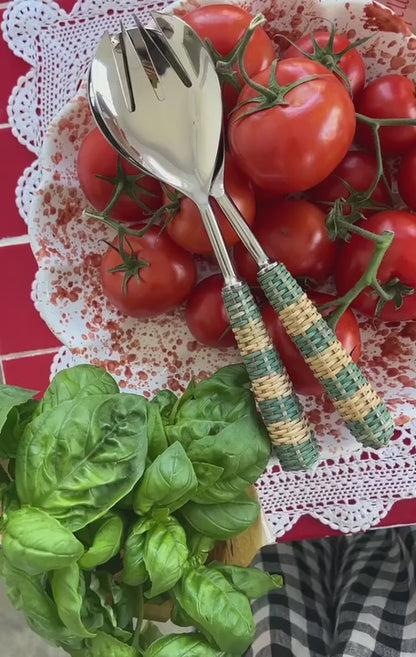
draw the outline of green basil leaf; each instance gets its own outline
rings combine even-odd
[[[165,429],[169,444],[179,439],[186,450],[193,441],[209,436],[215,436],[228,425],[245,416],[257,414],[253,395],[250,390],[250,383],[244,366],[239,364],[225,367],[210,377],[197,384],[192,382],[173,410]]]
[[[188,561],[194,567],[205,563],[210,553],[213,549],[216,543],[216,540],[210,537],[204,535],[196,531],[185,522],[183,524],[186,533],[189,556]]]
[[[52,570],[65,567],[78,560],[83,553],[83,546],[73,535],[69,530],[64,527],[54,518],[39,509],[25,507],[10,512],[6,526],[6,532],[3,538],[3,548],[5,556],[14,567],[33,575]]]
[[[255,599],[261,597],[278,588],[281,588],[283,584],[283,579],[281,575],[272,575],[257,568],[234,566],[227,565],[220,562],[214,561],[209,564],[208,568],[221,572],[228,581],[237,589],[251,599]]]
[[[157,407],[164,422],[167,422],[171,416],[173,408],[177,405],[178,399],[174,393],[170,390],[166,389],[160,391],[154,396],[150,402],[151,405]]]
[[[217,482],[224,472],[224,468],[220,466],[207,462],[200,462],[193,459],[192,463],[196,475],[198,480],[198,492],[204,489],[208,488]]]
[[[198,490],[192,500],[201,503],[212,504],[218,502],[227,502],[232,500],[241,492],[245,490],[261,476],[267,464],[270,454],[270,441],[263,423],[256,412],[239,419],[228,425],[216,437],[208,436],[192,443],[187,450],[189,458],[193,461],[209,463],[223,469],[223,473],[212,484]]]
[[[133,619],[137,616],[140,596],[142,595],[139,587],[135,587],[123,584],[117,585],[118,593],[116,593],[113,586],[113,607],[118,627],[124,629],[133,629]]]
[[[144,654],[144,657],[227,657],[224,653],[213,648],[202,636],[195,633],[187,634],[171,634],[157,640],[148,647]]]
[[[37,391],[30,390],[15,386],[4,384],[0,384],[0,429],[2,428],[11,409],[24,403],[33,398],[37,393]]]
[[[123,643],[114,637],[99,631],[96,637],[90,641],[90,653],[89,657],[139,657],[139,651],[134,648]]]
[[[16,609],[23,612],[30,628],[41,637],[56,645],[73,642],[76,638],[72,636],[60,620],[55,603],[43,588],[41,576],[31,576],[26,573],[15,568],[8,563],[7,559],[3,559],[2,566],[2,574],[5,580],[7,594],[11,602]]]
[[[209,640],[213,640],[220,650],[241,655],[250,646],[255,634],[255,626],[252,615],[250,604],[247,597],[232,586],[221,573],[203,566],[187,570],[174,588],[173,595],[187,615],[192,619],[194,624]]]
[[[171,512],[182,506],[190,499],[197,487],[197,479],[191,462],[180,442],[175,442],[156,458],[146,470],[142,479],[135,490],[134,507],[135,513],[144,514],[153,508],[168,508]]]
[[[224,468],[220,466],[210,463],[197,461],[193,460],[192,463],[198,482],[198,486],[196,491],[192,496],[191,501],[205,503],[207,492],[221,477],[224,472]]]
[[[4,384],[0,384],[0,459],[15,458],[17,449],[17,443],[28,421],[34,410],[37,403],[32,398],[37,392],[15,386],[11,386]],[[26,411],[22,410],[22,416],[21,431],[19,431],[20,421],[19,407],[26,405],[27,403]]]
[[[47,512],[72,531],[76,531],[107,513],[114,505],[132,489],[144,472],[147,452],[147,401],[139,395],[120,393],[116,395],[96,396],[67,401],[35,418],[28,426],[19,445],[16,472],[16,483],[18,495],[22,503],[37,507]]]
[[[120,516],[116,515],[111,515],[103,519],[95,535],[91,546],[81,557],[79,561],[80,567],[84,569],[93,569],[98,565],[106,563],[108,561],[119,552],[123,535],[123,522]]]
[[[119,390],[118,385],[111,375],[101,368],[90,364],[82,364],[62,370],[55,375],[49,386],[46,390],[38,408],[37,414],[43,413],[54,408],[64,402],[78,398],[105,394],[106,395],[118,394]]]
[[[117,605],[122,601],[118,592],[119,587],[115,582],[113,577],[110,573],[97,571],[90,573],[86,573],[85,577],[87,585],[84,599],[83,612],[83,617],[88,618],[97,617],[101,616],[100,625],[94,627],[123,641],[129,641],[132,635],[130,631],[126,630],[119,621],[117,613],[118,612]],[[115,605],[108,603],[117,599],[117,604]],[[92,627],[90,619],[87,626]]]
[[[10,484],[3,488],[1,497],[2,511],[2,515],[0,521],[1,531],[3,531],[8,518],[10,513],[20,508],[20,503],[17,497],[16,486],[13,480]]]
[[[171,614],[171,620],[173,624],[182,627],[193,627],[193,621],[184,611],[180,606],[177,600],[174,599],[173,602]]]
[[[148,458],[150,462],[154,461],[156,457],[167,449],[168,445],[165,429],[165,424],[170,414],[171,410],[177,399],[173,392],[166,390],[162,390],[149,402],[148,425],[148,435],[149,445]]]
[[[146,539],[146,533],[139,533],[133,528],[128,537],[124,547],[123,566],[121,577],[123,582],[131,586],[136,586],[144,583],[149,577],[144,560],[144,555]]]
[[[152,585],[150,591],[146,593],[146,597],[154,597],[172,588],[182,575],[188,558],[188,551],[186,543],[186,535],[184,530],[176,518],[170,517],[166,522],[155,525],[146,535],[144,555],[144,560]]]
[[[157,625],[147,620],[146,622],[140,631],[140,646],[141,650],[145,650],[155,641],[163,636]]]
[[[8,474],[2,466],[2,464],[0,461],[0,502],[2,498],[5,491],[7,490],[11,483],[11,480]]]
[[[253,524],[258,516],[260,510],[258,503],[254,500],[246,493],[241,493],[233,501],[220,504],[205,505],[200,505],[193,502],[189,502],[179,510],[178,514],[185,519],[190,526],[195,530],[200,533],[217,540],[227,540],[239,534]]]
[[[0,458],[7,459],[13,459],[16,457],[18,444],[23,435],[25,429],[28,423],[32,420],[39,402],[33,399],[31,399],[11,409],[3,426],[0,432]]]
[[[209,395],[218,393],[218,391],[225,392],[234,388],[242,388],[240,389],[251,391],[251,384],[245,365],[241,362],[239,363],[225,366],[216,371],[215,373],[198,384],[198,389]]]
[[[57,607],[59,617],[71,633],[81,638],[90,638],[95,635],[88,631],[81,618],[81,613],[85,591],[85,586],[83,577],[76,562],[53,572],[51,584],[53,596]]]

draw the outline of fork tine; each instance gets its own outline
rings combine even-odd
[[[161,77],[169,65],[169,63],[145,29],[141,23],[137,15],[134,14],[133,17],[136,24],[136,29],[128,31],[128,35],[135,49],[137,56],[140,60],[150,82],[154,92],[160,100],[164,100],[163,86]]]
[[[125,44],[125,31],[121,22],[120,25],[121,32],[117,43],[113,42],[110,36],[113,46],[112,51],[116,69],[122,92],[125,103],[129,111],[132,112],[135,110],[135,104],[127,58]]]
[[[123,56],[125,59],[125,67],[128,73],[132,98],[135,109],[137,98],[144,92],[148,93],[149,86],[154,94],[158,81],[158,77],[148,53],[147,49],[139,30],[128,31],[121,22],[121,41],[123,45]]]
[[[163,35],[166,46],[173,55],[181,67],[186,73],[190,81],[194,80],[199,77],[201,64],[201,50],[205,50],[205,46],[199,37],[195,38],[194,30],[183,21],[176,16],[152,10],[151,14],[157,26]],[[173,44],[172,37],[182,27],[183,34],[181,42],[178,38]],[[197,42],[200,47],[196,50],[189,49],[186,45],[187,41],[194,46]],[[187,31],[193,31],[193,36],[192,40],[187,39]]]
[[[166,60],[186,87],[191,87],[192,83],[185,68],[170,44],[165,34],[157,24],[157,28],[146,28],[147,35],[150,35],[153,41]]]

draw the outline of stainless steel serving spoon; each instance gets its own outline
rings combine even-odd
[[[210,192],[216,166],[222,127],[222,106],[220,84],[210,56],[203,43],[190,27],[181,21],[180,53],[166,52],[166,38],[163,30],[148,33],[136,19],[136,29],[127,31],[123,27],[120,36],[104,35],[99,44],[90,70],[88,90],[91,106],[97,123],[107,138],[127,159],[188,196],[197,204],[225,281],[223,295],[232,328],[250,377],[259,408],[283,468],[296,469],[309,467],[317,460],[318,452],[313,431],[307,421],[289,378],[267,332],[249,287],[238,279],[210,203]],[[221,165],[216,176],[222,176],[223,170]]]

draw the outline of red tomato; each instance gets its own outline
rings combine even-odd
[[[415,265],[416,243],[416,215],[404,210],[387,210],[373,215],[368,219],[356,225],[379,235],[384,231],[393,231],[395,235],[392,243],[386,253],[378,271],[377,278],[381,285],[397,277],[402,283],[416,290],[416,269]],[[354,233],[350,240],[344,244],[337,259],[337,265],[335,271],[335,282],[340,295],[344,295],[359,279],[366,269],[374,248],[373,242]],[[416,291],[412,294],[403,296],[403,302],[400,308],[395,309],[393,301],[388,301],[381,310],[380,317],[385,320],[391,321],[416,320]],[[366,315],[371,316],[375,315],[378,296],[368,294],[372,291],[367,288],[353,301],[353,307]]]
[[[250,102],[237,110],[231,117],[228,134],[231,151],[236,157],[240,167],[258,187],[273,191],[279,195],[305,190],[318,183],[330,174],[343,158],[351,145],[355,130],[355,111],[350,97],[344,86],[320,64],[306,59],[294,58],[278,62],[276,69],[276,79],[279,85],[286,85],[312,75],[322,76],[305,82],[287,92],[284,98],[284,104],[276,104],[266,108],[256,102]],[[248,101],[258,96],[258,91],[246,84],[238,99],[238,103]],[[255,76],[254,81],[264,86],[269,86],[270,68]],[[254,110],[250,115],[244,113]]]
[[[377,162],[375,157],[371,154],[361,151],[349,151],[343,160],[330,175],[330,176],[313,188],[308,192],[315,202],[332,202],[339,198],[348,199],[350,193],[343,180],[351,187],[358,192],[368,190],[375,179],[377,174]],[[388,190],[382,178],[378,183],[371,197],[374,202],[386,205],[391,205],[391,202]],[[362,213],[366,216],[370,216],[375,210],[359,208]],[[350,213],[350,206],[344,204],[344,214]],[[330,210],[330,206],[326,206],[326,211]]]
[[[201,7],[191,11],[182,18],[193,27],[202,39],[208,39],[220,55],[226,56],[230,54],[239,41],[243,36],[253,17],[248,11],[235,5],[227,4],[214,4]],[[262,27],[258,27],[253,33],[244,54],[244,67],[250,78],[269,66],[275,58],[274,46]],[[223,96],[226,114],[235,106],[239,91],[230,83],[225,83],[223,90]],[[242,80],[237,63],[233,68],[237,73],[237,79],[241,84]]]
[[[119,157],[117,153],[102,135],[99,129],[95,128],[92,132],[87,135],[81,144],[77,161],[77,172],[79,183],[89,203],[98,211],[104,210],[114,192],[117,179],[117,162]],[[143,172],[120,156],[121,174],[118,178],[124,190],[109,215],[116,220],[126,222],[139,221],[151,214],[161,206],[161,187],[159,181]],[[109,182],[97,176],[103,176],[114,180],[114,182]]]
[[[415,83],[405,76],[394,74],[379,77],[368,84],[358,97],[356,102],[357,112],[370,117],[383,119],[394,118],[416,119],[416,104]],[[380,142],[383,155],[388,156],[396,156],[402,154],[416,144],[416,125],[405,125],[401,126],[384,126],[379,129]],[[371,128],[360,122],[357,122],[357,138],[359,142],[374,151],[374,138]]]
[[[399,192],[403,200],[412,210],[416,210],[416,147],[414,147],[404,155],[401,161],[398,173],[398,180],[397,178]]]
[[[294,277],[306,277],[317,282],[322,282],[333,272],[337,250],[337,243],[329,239],[325,223],[325,213],[316,206],[306,200],[285,199],[270,202],[259,207],[253,229],[255,234],[270,258],[283,262]],[[251,285],[257,285],[257,268],[256,264],[243,245],[239,242],[234,249],[235,264],[240,275]]]
[[[318,396],[324,393],[324,389],[307,364],[294,343],[288,335],[271,305],[266,305],[261,312],[272,340],[280,354],[283,362],[297,392],[301,394]],[[336,325],[335,334],[352,358],[354,362],[358,361],[361,354],[361,339],[359,326],[352,310],[347,309]],[[312,291],[307,294],[317,306],[325,304],[337,297]],[[322,313],[325,317],[333,309],[329,308]]]
[[[231,329],[229,320],[221,294],[224,283],[223,278],[221,274],[215,274],[201,281],[193,290],[187,301],[185,317],[188,327],[194,338],[199,342],[205,345],[213,347],[226,347],[235,346],[236,342],[233,333]]]
[[[101,276],[104,294],[113,305],[124,314],[142,319],[165,313],[182,303],[188,296],[196,281],[196,267],[191,255],[172,241],[166,233],[160,231],[159,227],[155,226],[148,229],[142,237],[129,236],[124,241],[124,249],[127,254],[127,270],[131,274],[127,282],[126,293],[123,292],[123,282],[126,271],[110,271],[123,263],[123,259],[117,251],[110,247],[104,254],[101,265]],[[118,237],[112,243],[118,247]],[[133,227],[138,229],[143,228],[144,224]]]
[[[340,57],[336,55],[352,45],[348,38],[341,34],[335,34],[332,46],[328,48],[328,44],[331,34],[328,30],[317,30],[310,34],[305,34],[284,52],[282,59],[297,57],[308,57],[299,51],[302,50],[313,55],[313,59],[319,62],[334,73],[345,85],[348,91],[350,91],[342,76],[338,75],[337,70],[339,70],[345,75],[349,82],[352,94],[354,96],[361,91],[365,83],[365,64],[358,50],[353,48]],[[318,47],[317,49],[312,39],[312,35]]]
[[[180,201],[179,210],[169,220],[167,231],[170,237],[178,244],[192,253],[203,254],[209,254],[213,252],[212,247],[205,229],[198,209],[194,202],[184,196]],[[255,200],[254,193],[249,182],[246,177],[238,168],[234,160],[227,154],[226,158],[224,183],[227,191],[249,225],[253,223],[255,215]],[[240,240],[222,211],[218,207],[217,203],[213,201],[220,227],[227,245],[232,246]],[[164,202],[168,204],[169,200],[165,195]]]

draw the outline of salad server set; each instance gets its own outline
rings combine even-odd
[[[178,17],[154,11],[155,28],[145,29],[137,18],[134,30],[122,26],[120,35],[103,34],[90,68],[88,87],[90,105],[97,124],[112,146],[130,162],[191,198],[197,205],[224,279],[223,299],[238,346],[249,375],[256,400],[282,468],[288,470],[310,468],[318,460],[318,449],[314,431],[307,419],[287,373],[262,320],[260,311],[247,284],[238,279],[211,205],[211,198],[215,198],[242,241],[258,265],[258,281],[289,335],[320,382],[350,431],[366,447],[380,447],[386,445],[395,431],[392,416],[359,367],[354,363],[320,313],[282,263],[271,261],[224,189],[224,146],[222,133],[223,113],[220,84],[211,55],[196,32]]]

